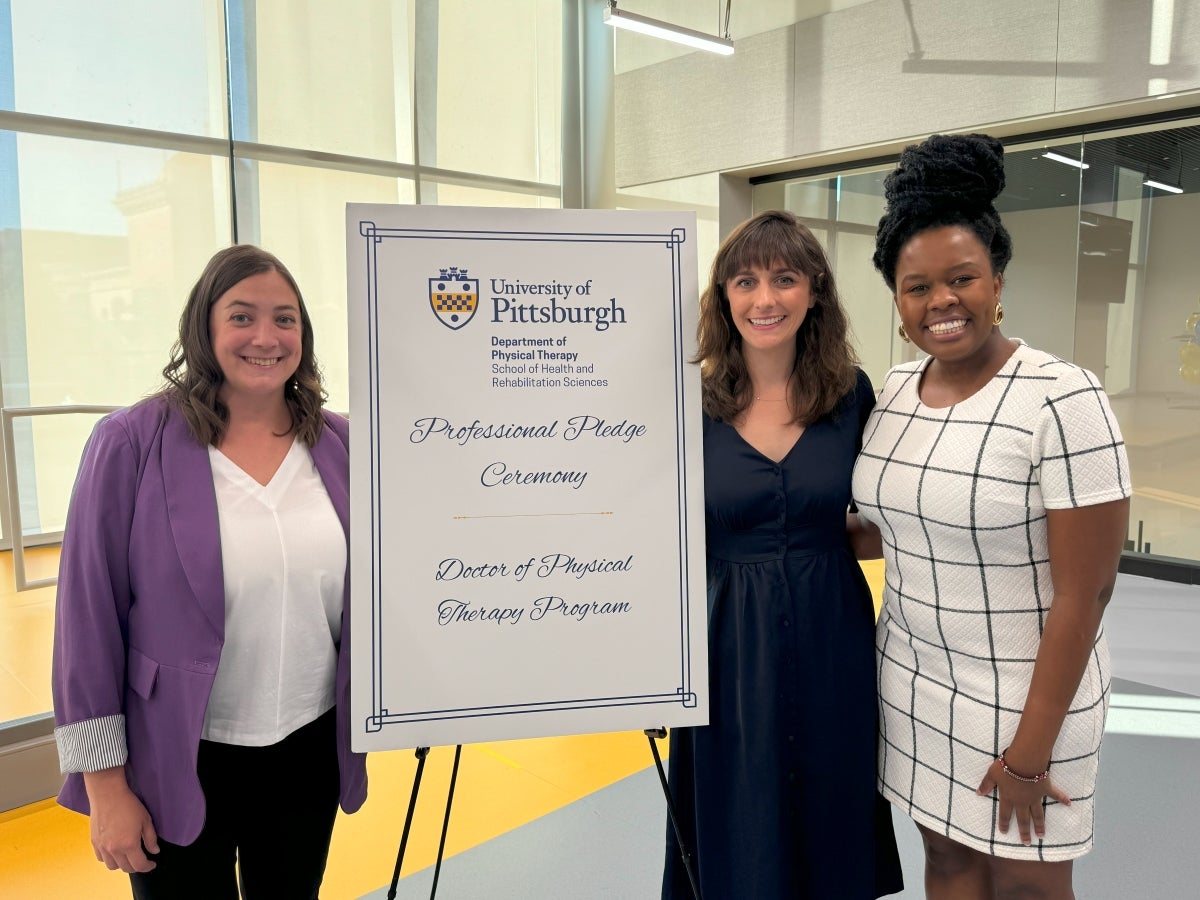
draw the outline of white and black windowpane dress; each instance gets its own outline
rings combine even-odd
[[[995,827],[995,797],[975,794],[988,766],[1013,738],[1023,708],[1044,622],[1053,600],[1045,510],[1099,504],[1129,496],[1131,485],[1124,443],[1102,387],[1092,373],[1022,344],[992,380],[968,399],[947,408],[929,408],[919,400],[918,385],[927,360],[900,366],[890,371],[864,434],[864,448],[854,471],[853,493],[860,512],[883,531],[886,568],[885,602],[877,628],[880,710],[879,776],[881,793],[919,823],[958,842],[996,856],[1063,861],[1087,853],[1092,841],[1097,763],[1109,693],[1109,655],[1102,629],[1052,753],[1052,779],[1073,799],[1070,807],[1048,802],[1045,839],[1024,847],[1014,826],[1003,836]]]

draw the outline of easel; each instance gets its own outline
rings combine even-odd
[[[666,775],[655,740],[666,738],[667,728],[660,726],[643,731],[647,738],[665,796],[669,818],[680,850],[681,856],[695,900],[703,900],[698,882],[692,867],[692,855],[685,845],[678,822]],[[430,747],[417,747],[414,753],[418,762],[392,878],[386,900],[395,900],[404,856],[408,841],[425,764]],[[430,900],[435,900],[461,756],[462,744],[457,744],[456,748],[431,890]]]
[[[667,778],[655,740],[664,739],[668,733],[666,727],[660,726],[645,731],[663,790],[670,820],[680,852],[681,859],[688,877],[695,900],[703,900],[699,884],[692,866],[692,854],[685,843],[679,826],[673,801],[670,792]]]
[[[395,900],[400,873],[412,823],[426,759],[429,752],[429,747],[419,747],[414,751],[418,761],[393,875],[387,895],[387,900]],[[461,755],[462,745],[458,744],[456,748],[433,879],[430,896],[431,900],[435,897],[439,878]]]

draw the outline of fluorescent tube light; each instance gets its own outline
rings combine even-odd
[[[688,46],[724,55],[733,55],[735,46],[731,39],[718,37],[644,16],[620,10],[614,4],[606,8],[603,13],[603,20],[605,24],[668,40]]]
[[[1081,169],[1088,169],[1091,165],[1077,160],[1051,151],[1047,151],[1042,154],[1043,158],[1047,158],[1065,164]]]
[[[1150,179],[1147,179],[1142,183],[1147,186],[1175,194],[1179,194],[1183,193],[1183,189],[1179,187],[1173,186]]]

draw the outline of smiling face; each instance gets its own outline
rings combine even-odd
[[[742,338],[744,352],[782,352],[795,353],[797,332],[813,305],[808,275],[777,261],[768,267],[750,266],[741,270],[725,282],[724,288],[733,322]]]
[[[209,318],[209,328],[213,353],[224,377],[219,394],[228,405],[231,398],[269,395],[277,392],[282,400],[284,387],[296,372],[301,360],[302,332],[299,302],[294,291],[279,272],[271,270],[244,278],[219,297],[212,305]]]
[[[986,359],[992,343],[1004,340],[994,323],[1003,281],[1002,276],[994,272],[987,250],[972,230],[961,226],[945,226],[917,233],[903,245],[898,255],[895,273],[896,288],[895,303],[905,331],[916,346],[938,361],[956,364]]]

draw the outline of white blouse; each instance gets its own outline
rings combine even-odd
[[[247,746],[270,746],[321,715],[335,704],[335,680],[347,560],[346,534],[306,446],[297,439],[267,486],[260,484],[214,447],[208,447],[218,511],[225,594],[225,638],[202,733],[203,739]]]

